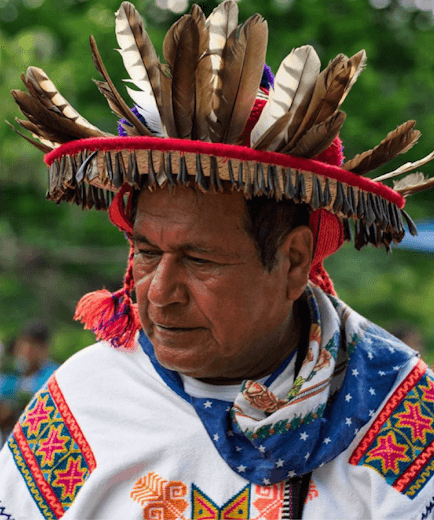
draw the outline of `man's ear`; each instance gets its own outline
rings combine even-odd
[[[311,229],[307,226],[299,226],[291,231],[285,238],[280,250],[287,260],[288,269],[287,274],[287,297],[293,301],[297,300],[303,292],[307,284],[311,267],[313,251],[313,235]]]

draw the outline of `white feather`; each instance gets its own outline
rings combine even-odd
[[[137,91],[130,88],[126,87],[129,95],[136,105],[139,112],[144,118],[146,122],[146,126],[158,137],[164,137],[161,120],[156,102],[154,97],[144,91]]]
[[[372,179],[377,182],[383,181],[418,168],[434,159],[434,151],[425,157],[415,162],[408,162],[403,165],[395,170],[382,176]]]
[[[270,96],[251,134],[251,144],[252,148],[259,139],[277,120],[290,111],[294,112],[300,104],[306,94],[314,85],[320,69],[320,60],[313,47],[307,45],[292,50],[290,54],[282,61],[274,80],[274,89],[270,90]],[[274,144],[278,145],[279,137]],[[274,145],[271,149],[275,149]]]
[[[116,35],[118,43],[120,47],[119,51],[123,60],[125,68],[130,76],[131,80],[124,80],[135,85],[140,91],[133,90],[127,87],[128,93],[135,103],[141,109],[139,111],[145,119],[150,130],[155,134],[159,136],[163,136],[163,132],[161,119],[155,97],[147,71],[138,48],[126,14],[122,4],[120,8],[116,13]]]

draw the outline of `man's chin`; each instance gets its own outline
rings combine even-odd
[[[209,357],[203,355],[203,350],[200,354],[192,348],[188,349],[180,348],[173,346],[162,345],[158,343],[154,343],[151,339],[156,357],[161,366],[165,368],[179,373],[188,376],[196,378],[208,377],[208,371],[206,368],[207,361],[209,364]]]

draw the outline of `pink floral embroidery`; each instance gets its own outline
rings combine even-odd
[[[266,413],[273,413],[287,404],[287,401],[279,399],[262,384],[254,381],[247,381],[244,388],[243,393],[244,398],[254,407]]]
[[[320,353],[319,357],[315,366],[313,370],[318,371],[325,367],[327,367],[330,365],[331,355],[327,350],[323,349]]]

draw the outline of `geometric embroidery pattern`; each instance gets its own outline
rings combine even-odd
[[[42,515],[47,519],[61,518],[71,505],[81,488],[96,466],[96,461],[92,451],[65,400],[53,374],[48,381],[28,406],[15,427],[8,443],[15,462],[25,481],[30,492]]]
[[[175,520],[179,518],[185,520],[183,514],[189,503],[183,499],[187,493],[187,487],[182,482],[174,481],[168,482],[154,472],[151,472],[138,480],[130,494],[130,497],[144,507],[143,516],[144,520],[164,519],[165,520]]]
[[[384,477],[387,482],[400,492],[412,499],[419,493],[426,483],[434,473],[434,382],[426,372],[426,365],[420,360],[391,396],[351,456],[349,462],[354,465],[361,465],[371,467]]]
[[[256,499],[253,503],[253,506],[259,511],[258,519],[273,520],[281,518],[282,514],[285,486],[285,481],[271,486],[263,486],[255,485],[255,491]]]
[[[223,505],[219,507],[204,493],[199,488],[193,484],[192,489],[192,520],[247,520],[251,517],[249,515],[250,505],[250,485],[248,485]]]
[[[169,481],[165,480],[155,472],[151,472],[137,480],[129,496],[143,507],[143,520],[187,520],[184,514],[189,504],[184,498],[187,494],[187,486],[179,481]],[[214,501],[193,484],[191,498],[192,520],[248,520],[250,507],[250,483],[221,507],[217,506]]]

